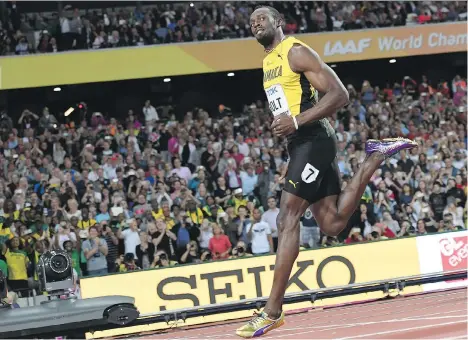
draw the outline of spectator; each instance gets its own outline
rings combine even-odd
[[[5,244],[3,243],[2,254],[6,260],[8,268],[8,277],[7,282],[10,290],[16,292],[20,295],[22,290],[26,290],[28,287],[28,277],[27,268],[29,264],[29,260],[27,254],[23,250],[23,246],[20,241],[19,237],[14,237]]]
[[[44,129],[49,129],[56,128],[57,126],[57,120],[54,115],[50,114],[49,110],[46,106],[43,110],[42,114],[43,114],[41,118],[39,120],[39,127],[43,128]]]
[[[262,214],[262,221],[268,223],[271,232],[271,236],[273,241],[273,251],[276,252],[278,245],[278,237],[277,218],[279,213],[279,209],[277,206],[277,202],[275,197],[269,197],[268,200],[268,207],[269,209]]]
[[[463,227],[456,225],[454,222],[452,214],[445,214],[444,216],[443,223],[445,231],[453,231],[462,230],[463,228]]]
[[[422,220],[418,220],[417,225],[417,229],[416,234],[419,236],[427,234],[426,226],[425,221],[421,219]]]
[[[361,234],[361,232],[360,228],[356,227],[353,227],[350,232],[348,236],[349,237],[345,239],[345,244],[348,244],[361,242],[364,240]]]
[[[199,251],[197,243],[195,241],[191,241],[186,245],[186,249],[185,251],[181,257],[181,263],[190,263],[194,264],[203,262],[202,261],[198,253]]]
[[[208,249],[210,250],[212,259],[214,260],[227,259],[231,250],[232,246],[230,242],[228,237],[224,234],[222,228],[216,223],[212,223],[213,236],[209,242]]]
[[[213,232],[212,223],[211,223],[206,219],[202,222],[201,229],[201,230],[199,238],[200,248],[201,246],[202,251],[209,249],[209,244],[214,235]]]
[[[241,258],[251,256],[253,255],[249,253],[248,254],[246,245],[243,241],[239,241],[236,246],[232,249],[232,254],[231,258]]]
[[[159,117],[157,112],[156,110],[151,104],[149,100],[148,99],[145,103],[145,105],[143,108],[143,112],[145,119],[145,124],[148,128],[149,127],[157,121],[159,121]]]
[[[69,240],[68,240],[63,243],[63,247],[66,252],[67,250],[67,252],[72,260],[72,266],[73,268],[76,272],[79,277],[83,276],[82,275],[80,265],[81,261],[80,260],[80,254],[75,248],[75,246],[73,242]],[[38,249],[43,251],[43,248]],[[39,245],[42,243],[36,243]]]
[[[400,227],[397,221],[393,220],[391,214],[387,211],[383,213],[383,224],[395,235],[393,236],[394,238],[396,234],[397,235],[400,230]]]
[[[174,169],[170,172],[170,176],[171,175],[175,174],[176,175],[187,183],[190,181],[192,174],[189,168],[184,166],[182,166],[181,160],[177,158],[176,158],[174,159],[173,160],[173,165]]]
[[[463,208],[461,207],[457,207],[454,202],[450,202],[444,210],[443,214],[444,216],[444,221],[447,221],[446,216],[450,217],[451,215],[451,221],[453,221],[453,224],[457,226],[463,226]]]
[[[133,253],[128,253],[123,256],[120,257],[117,261],[118,267],[119,265],[119,270],[118,270],[120,273],[125,272],[140,270],[141,268],[137,266],[134,255]]]
[[[151,233],[152,239],[153,244],[155,245],[156,249],[164,251],[166,255],[169,254],[170,258],[175,258],[175,253],[176,247],[175,242],[177,239],[176,235],[170,231],[167,227],[166,222],[159,218],[156,222],[156,228],[152,227],[148,229]]]
[[[258,180],[258,175],[254,174],[254,169],[251,165],[247,165],[246,171],[241,171],[240,174],[240,179],[242,183],[242,188],[243,194],[248,196],[249,195],[253,194],[253,192],[257,184]]]
[[[151,239],[147,233],[141,232],[140,235],[140,244],[136,246],[136,251],[137,259],[135,263],[138,267],[142,269],[146,269],[151,268],[155,266],[155,260],[154,262],[155,252],[156,248],[155,248],[154,244],[149,242]]]
[[[432,210],[437,221],[442,219],[443,212],[447,202],[445,194],[441,192],[441,183],[437,182],[435,182],[433,186],[433,192],[430,196],[429,200],[431,205]]]
[[[118,258],[119,250],[119,240],[115,233],[115,228],[111,228],[106,220],[101,223],[102,236],[106,242],[108,250],[108,252],[106,256],[108,272],[111,273],[115,272],[116,268],[115,263]]]
[[[301,219],[300,224],[300,243],[302,247],[309,248],[318,248],[320,245],[320,230],[310,208],[306,210],[306,211]]]
[[[138,231],[138,227],[137,222],[134,218],[128,221],[128,228],[123,230],[121,225],[117,231],[117,237],[124,240],[125,250],[125,254],[133,254],[137,259],[136,253],[136,249],[140,242],[140,237]]]
[[[76,235],[71,229],[69,224],[67,222],[63,221],[60,224],[55,226],[55,234],[52,239],[52,243],[56,249],[64,249],[63,245],[66,241],[70,241],[74,244],[76,244],[77,240]]]
[[[94,226],[89,228],[89,236],[88,240],[84,241],[82,247],[83,247],[83,251],[87,261],[87,269],[88,275],[102,275],[108,273],[108,267],[106,257],[108,253],[108,249],[107,244],[105,240],[99,237],[99,233],[97,227]]]
[[[263,167],[258,175],[257,186],[255,189],[255,193],[259,196],[262,206],[266,209],[268,206],[268,196],[276,196],[276,188],[274,187],[274,183],[275,177],[273,172],[270,167],[270,161],[264,160],[263,163]],[[261,163],[258,160],[257,164],[259,167]]]
[[[274,248],[271,229],[268,223],[261,220],[261,213],[259,209],[253,209],[253,221],[248,225],[246,230],[248,239],[251,241],[252,254],[256,255],[267,254],[274,254]]]
[[[170,267],[178,264],[177,261],[170,260],[168,254],[163,251],[158,251],[156,255],[155,256],[155,266],[153,267],[157,268]]]

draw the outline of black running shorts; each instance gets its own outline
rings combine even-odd
[[[284,190],[294,195],[307,200],[311,205],[325,197],[340,194],[341,188],[340,172],[336,160],[337,149],[335,134],[332,135],[323,129],[319,129],[317,133],[307,138],[298,138],[290,141],[288,145],[288,150],[290,159],[285,184]]]

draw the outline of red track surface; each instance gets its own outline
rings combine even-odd
[[[286,319],[286,324],[277,330],[272,331],[262,338],[277,339],[442,339],[467,339],[467,288],[448,291],[438,292],[354,305],[329,308],[322,310],[312,310],[304,313],[288,315]],[[244,323],[236,320],[222,325],[214,325],[195,328],[176,328],[161,334],[143,335],[139,338],[150,339],[239,339],[235,334],[235,329]]]

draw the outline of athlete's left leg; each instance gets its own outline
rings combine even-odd
[[[313,215],[322,231],[329,236],[337,236],[346,226],[351,216],[359,205],[361,198],[370,179],[374,173],[380,166],[385,159],[392,156],[401,150],[414,148],[418,144],[408,139],[401,138],[397,139],[385,139],[381,141],[371,140],[366,143],[366,148],[367,158],[356,173],[343,191],[338,195],[329,195],[312,204],[312,209]],[[335,165],[336,171],[338,170]]]

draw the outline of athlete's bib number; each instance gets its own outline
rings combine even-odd
[[[319,174],[320,171],[311,164],[309,163],[307,163],[304,168],[301,174],[301,178],[304,182],[309,184],[310,183],[314,182],[317,178]]]
[[[273,85],[266,89],[265,90],[269,104],[269,108],[274,116],[277,116],[281,114],[290,114],[289,107],[287,101],[286,96],[282,87],[283,86],[276,84],[278,85]]]

